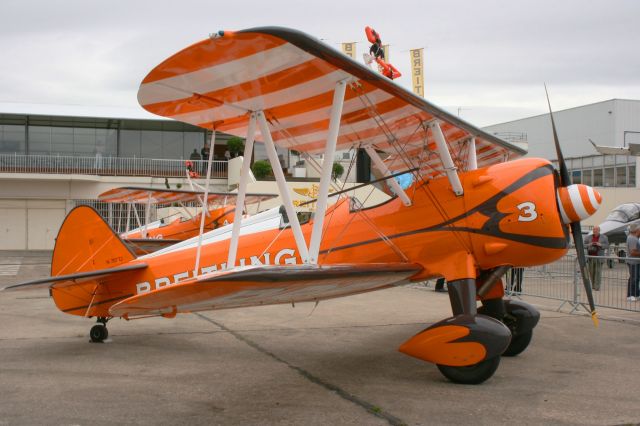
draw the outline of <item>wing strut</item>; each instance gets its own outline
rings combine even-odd
[[[467,166],[467,170],[476,170],[478,166],[477,165],[477,155],[476,150],[475,137],[472,137],[468,139],[468,151]]]
[[[289,189],[286,183],[280,162],[279,162],[277,154],[268,124],[263,112],[259,110],[256,114],[258,123],[270,163],[272,167],[283,203],[289,219],[296,243],[299,252],[303,263],[309,263],[309,255],[307,246],[301,228],[300,224],[293,205]]]
[[[148,199],[145,208],[145,222],[144,227],[142,232],[142,236],[143,238],[147,238],[148,226],[150,219],[150,214],[151,196],[151,192],[149,192]]]
[[[435,140],[440,158],[447,176],[452,186],[454,193],[458,196],[463,195],[464,191],[461,182],[457,173],[457,169],[454,164],[446,141],[442,131],[438,122],[434,120],[429,125],[432,131],[432,134]]]
[[[367,153],[374,163],[380,172],[386,177],[390,176],[391,173],[379,155],[371,145],[364,146],[364,148]],[[388,184],[390,185],[394,192],[402,201],[405,206],[411,206],[412,204],[411,200],[402,188],[395,179],[396,178],[392,178],[387,180]]]
[[[314,217],[314,223],[309,248],[310,264],[317,264],[321,241],[324,221],[327,208],[328,194],[332,176],[333,162],[337,140],[339,132],[346,87],[346,81],[342,80],[337,83],[334,91],[333,102],[330,115],[330,119],[322,167],[320,184],[318,194],[318,198],[316,210]]]
[[[130,215],[132,204],[133,203],[127,203],[127,209],[126,224],[125,233],[126,235],[129,231],[130,227]]]
[[[247,136],[245,144],[243,162],[241,171],[235,210],[228,256],[227,268],[234,268],[235,264],[242,218],[242,206],[244,206],[248,179],[250,174],[249,170],[255,137],[256,115],[251,113],[248,127]]]
[[[201,216],[196,256],[194,272],[195,276],[199,276],[199,268],[201,249],[205,219],[205,211],[208,210],[208,199],[210,182],[212,163],[216,133],[215,126],[212,131],[207,169],[206,180],[204,191],[203,204],[202,202],[203,208]]]

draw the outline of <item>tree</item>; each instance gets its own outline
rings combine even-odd
[[[242,154],[244,150],[244,140],[241,138],[236,136],[232,136],[227,142],[227,147],[232,158],[236,157]]]
[[[332,178],[334,181],[340,177],[341,177],[344,172],[344,167],[338,162],[334,162],[332,168]]]
[[[257,160],[252,166],[252,171],[256,179],[261,180],[268,176],[272,173],[272,168],[270,163],[266,160]]]

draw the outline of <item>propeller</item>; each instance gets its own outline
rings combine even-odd
[[[578,261],[582,278],[590,309],[591,318],[595,326],[598,327],[598,319],[593,296],[591,281],[587,268],[585,250],[581,232],[581,225],[579,220],[575,220],[569,223],[577,254]],[[552,127],[555,146],[559,166],[560,178],[560,183],[562,187],[567,187],[572,184],[561,149],[557,133],[546,84],[545,85],[545,90],[550,116]]]

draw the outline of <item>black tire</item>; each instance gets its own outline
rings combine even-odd
[[[462,384],[479,384],[487,380],[494,374],[498,367],[500,362],[500,356],[493,357],[470,366],[460,367],[448,366],[437,364],[437,366],[441,373],[450,380],[455,383]]]
[[[108,331],[105,325],[101,324],[96,324],[91,328],[90,333],[90,338],[92,342],[96,343],[100,343],[104,341],[108,336]]]
[[[519,354],[525,350],[531,342],[532,338],[532,329],[530,331],[516,335],[512,336],[511,342],[505,351],[502,355],[511,357]]]

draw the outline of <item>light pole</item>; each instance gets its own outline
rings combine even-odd
[[[471,110],[471,108],[458,107],[457,110],[457,116],[460,117],[460,115],[461,111],[466,110]]]

